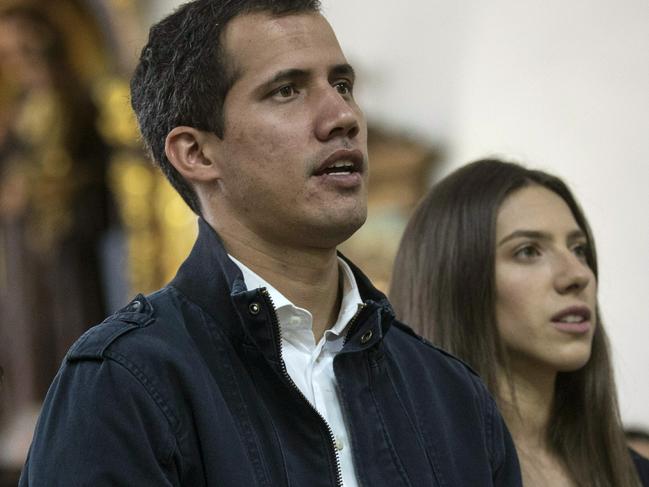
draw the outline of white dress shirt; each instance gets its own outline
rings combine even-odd
[[[312,314],[307,310],[296,306],[270,284],[239,261],[229,256],[241,269],[247,289],[266,288],[272,299],[275,306],[281,334],[282,355],[288,372],[294,383],[325,420],[333,433],[343,481],[344,487],[357,487],[358,483],[354,469],[348,431],[342,413],[337,383],[333,368],[333,358],[342,348],[348,324],[357,311],[362,302],[353,273],[347,264],[339,257],[339,267],[343,277],[343,296],[337,321],[316,344],[312,329],[313,319]]]

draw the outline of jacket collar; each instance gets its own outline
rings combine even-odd
[[[260,327],[252,323],[248,311],[253,304],[258,303],[262,297],[258,291],[247,291],[241,269],[229,257],[221,239],[216,232],[203,218],[199,218],[199,234],[191,252],[170,284],[210,315],[215,322],[223,326],[229,335],[240,335],[242,330],[263,348],[273,341],[272,334],[268,326]],[[367,319],[375,314],[379,321],[371,319],[376,328],[373,340],[361,344],[369,346],[384,335],[392,321],[394,314],[385,295],[375,288],[364,274],[347,258],[339,254],[351,268],[357,283],[361,297],[366,305],[358,318]],[[353,334],[361,336],[368,326],[360,326],[363,330]],[[257,316],[255,321],[262,317]]]

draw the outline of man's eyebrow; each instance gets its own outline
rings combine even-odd
[[[305,78],[309,75],[309,71],[305,70],[294,68],[278,71],[274,76],[263,84],[267,86],[280,82],[284,81],[297,79],[301,78]]]
[[[353,68],[350,64],[340,64],[333,66],[330,70],[330,76],[335,77],[341,76],[345,76],[350,78],[354,80],[356,76],[355,72]]]
[[[294,68],[281,70],[276,73],[270,78],[259,85],[255,91],[263,96],[270,89],[275,85],[283,82],[300,80],[304,80],[310,75],[310,71]]]
[[[291,81],[304,80],[312,74],[310,70],[307,70],[295,68],[290,68],[288,69],[280,70],[267,80],[261,83],[255,91],[256,91],[262,95],[275,85],[284,82]],[[344,76],[349,78],[353,81],[355,78],[355,72],[353,68],[350,64],[344,63],[332,66],[329,71],[329,77],[334,78]]]
[[[543,240],[547,241],[553,239],[552,235],[546,232],[531,230],[516,230],[502,239],[497,245],[500,246],[516,238],[526,238],[536,240]],[[585,233],[580,229],[577,229],[570,232],[567,237],[567,241],[573,241],[577,239],[586,237]]]
[[[310,75],[310,71],[296,68],[290,68],[278,72],[270,79],[262,84],[266,86],[285,81],[308,77]],[[345,63],[335,65],[330,68],[330,76],[347,76],[353,79],[356,77],[353,67],[349,64]]]

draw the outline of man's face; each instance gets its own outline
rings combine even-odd
[[[274,17],[260,12],[234,18],[223,32],[223,44],[238,77],[224,101],[224,136],[218,143],[224,163],[215,207],[218,214],[227,214],[227,221],[235,221],[237,231],[251,232],[253,236],[274,244],[303,247],[332,248],[346,239],[364,223],[366,216],[367,182],[367,132],[364,117],[353,97],[354,75],[343,54],[331,27],[321,15],[312,13]]]

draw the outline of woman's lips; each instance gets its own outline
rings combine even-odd
[[[578,334],[588,333],[592,326],[590,309],[584,306],[572,306],[565,309],[554,315],[551,319],[552,325],[557,329],[564,332]]]
[[[591,328],[591,321],[585,321],[584,322],[576,323],[552,322],[553,326],[560,331],[568,333],[581,334],[587,333]]]

